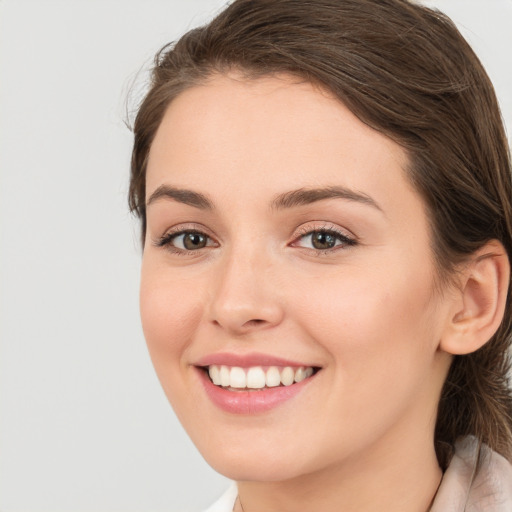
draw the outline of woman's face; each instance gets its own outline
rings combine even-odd
[[[450,360],[438,347],[449,312],[448,295],[436,292],[430,235],[424,204],[407,179],[407,155],[397,144],[360,122],[345,106],[313,86],[284,76],[248,81],[236,76],[216,76],[203,86],[194,87],[179,95],[168,108],[151,148],[147,172],[147,232],[142,265],[141,294],[142,323],[149,350],[164,391],[189,434],[210,465],[231,478],[253,480],[287,479],[334,467],[348,467],[414,446],[431,445],[438,397]]]

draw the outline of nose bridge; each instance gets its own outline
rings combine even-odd
[[[282,309],[279,299],[274,274],[277,270],[274,257],[262,241],[260,243],[253,241],[235,243],[227,250],[218,261],[217,276],[211,298],[211,310],[212,320],[217,324],[231,331],[245,332],[252,329],[265,327],[278,324],[282,318]]]

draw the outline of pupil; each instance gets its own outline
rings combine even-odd
[[[197,233],[189,233],[185,235],[183,243],[186,249],[191,250],[202,248],[206,246],[206,238],[204,235]]]
[[[336,237],[330,233],[324,232],[315,232],[312,237],[312,242],[313,246],[317,249],[329,249],[335,246],[336,242]]]

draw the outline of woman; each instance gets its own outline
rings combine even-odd
[[[199,451],[216,470],[238,482],[210,511],[376,511],[512,510],[512,400],[508,379],[511,334],[510,259],[512,252],[512,191],[509,152],[493,88],[479,61],[452,23],[443,14],[403,0],[237,0],[205,27],[191,31],[157,55],[152,85],[140,108],[134,128],[130,205],[141,219],[144,248],[141,283],[141,318],[150,353],[166,395]]]

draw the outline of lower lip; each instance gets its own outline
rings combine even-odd
[[[314,379],[314,375],[298,383],[293,384],[289,386],[281,386],[252,391],[230,391],[213,384],[207,375],[205,371],[198,368],[201,380],[207,394],[211,401],[218,407],[227,412],[237,414],[255,414],[271,410],[296,396],[299,393]]]

